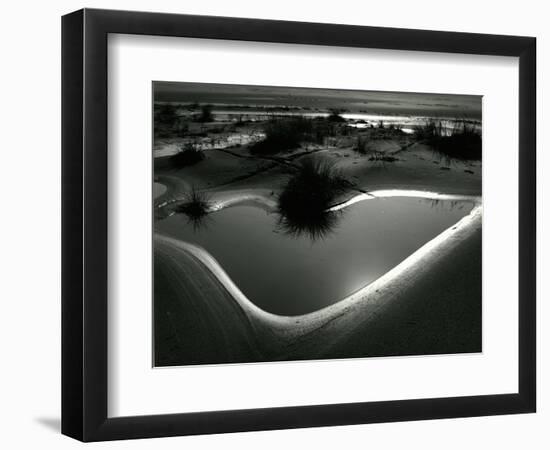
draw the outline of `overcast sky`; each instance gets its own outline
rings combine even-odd
[[[360,91],[333,89],[323,89],[245,85],[168,82],[157,81],[153,83],[155,101],[166,102],[192,102],[216,104],[258,105],[267,106],[292,106],[326,110],[332,108],[342,109],[351,113],[390,114],[481,119],[481,96],[373,91]]]

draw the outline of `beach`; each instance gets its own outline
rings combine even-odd
[[[352,198],[403,195],[407,192],[436,201],[443,198],[473,198],[477,206],[458,223],[432,239],[387,273],[356,292],[323,309],[299,316],[281,316],[264,311],[242,293],[216,260],[201,248],[165,235],[157,229],[154,240],[155,260],[155,365],[172,365],[256,362],[266,361],[476,352],[481,352],[481,161],[444,160],[428,145],[415,141],[407,134],[374,141],[375,151],[394,159],[390,162],[373,161],[341,142],[298,149],[281,155],[251,156],[247,145],[205,150],[206,159],[197,165],[176,169],[171,166],[169,154],[155,158],[155,182],[165,187],[154,200],[155,216],[158,221],[173,214],[192,185],[208,192],[212,218],[220,210],[247,202],[269,211],[276,210],[278,196],[300,161],[314,155],[328,160],[353,183],[353,187],[335,199],[334,206],[345,205]],[[158,140],[158,148],[174,145],[166,140]]]

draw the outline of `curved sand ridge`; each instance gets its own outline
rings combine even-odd
[[[380,197],[406,196],[438,199],[475,201],[477,205],[469,214],[427,243],[381,277],[347,297],[329,306],[314,312],[299,316],[279,316],[262,310],[244,295],[215,259],[200,247],[155,233],[155,263],[166,276],[188,280],[192,274],[193,281],[207,287],[216,287],[216,295],[212,295],[211,289],[201,289],[191,294],[176,290],[173,295],[182,306],[190,300],[189,295],[202,297],[193,299],[195,311],[199,317],[203,308],[208,310],[208,326],[224,330],[225,339],[238,329],[241,337],[238,343],[233,342],[230,356],[225,350],[203,362],[224,362],[259,361],[267,359],[310,358],[329,352],[361,331],[383,311],[397,306],[407,300],[407,294],[418,281],[440,271],[441,261],[452,261],[454,253],[464,253],[461,248],[475,247],[475,243],[481,236],[482,207],[479,203],[480,197],[442,194],[420,191],[381,190],[359,195],[330,209],[337,210],[358,202]],[[273,199],[259,194],[236,193],[232,198],[215,204],[215,210],[252,200],[268,205]],[[195,359],[183,356],[170,360],[170,365],[193,363]],[[188,260],[186,273],[182,273],[182,266],[174,262]],[[187,271],[188,267],[195,267],[191,274]],[[471,289],[465,285],[457,290]],[[157,363],[163,364],[163,358],[157,359]]]

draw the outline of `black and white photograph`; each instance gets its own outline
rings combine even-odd
[[[550,141],[540,119],[542,110],[550,111],[550,29],[543,1],[527,0],[496,8],[494,3],[464,0],[448,9],[436,0],[377,2],[295,0],[178,2],[172,0],[44,1],[5,2],[2,18],[2,193],[6,212],[2,225],[2,360],[0,449],[81,450],[87,442],[93,449],[300,450],[343,450],[356,444],[369,450],[549,450],[550,390],[540,386],[550,373],[550,309],[544,302],[550,295],[550,176]]]
[[[153,295],[154,367],[400,356],[475,353],[482,351],[482,96],[445,93],[395,92],[154,81],[152,85]]]

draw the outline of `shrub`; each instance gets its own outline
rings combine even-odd
[[[262,141],[258,141],[250,147],[250,152],[254,154],[272,154],[299,148],[302,143],[306,142],[322,144],[326,137],[335,135],[336,126],[325,118],[310,119],[300,116],[286,117],[269,120],[263,127],[265,137]]]
[[[482,141],[480,132],[474,126],[467,123],[466,121],[456,122],[452,130],[449,132],[444,128],[441,122],[437,123],[431,120],[422,125],[415,127],[415,136],[419,139],[424,140],[442,155],[450,159],[469,160],[480,160],[482,155]]]
[[[197,120],[199,122],[210,122],[214,121],[214,117],[212,113],[212,106],[207,104],[206,105],[202,105],[201,110],[201,112]]]
[[[308,142],[313,142],[318,144],[322,144],[327,137],[336,135],[337,126],[332,122],[323,118],[318,118],[313,120],[312,121],[312,131],[308,138]]]
[[[340,115],[342,111],[337,109],[330,109],[330,114],[327,119],[328,121],[337,123],[346,122],[346,119]]]
[[[178,118],[176,108],[173,104],[169,103],[164,103],[155,107],[155,122],[163,125],[167,125],[171,126],[175,123],[177,118]]]
[[[301,117],[285,118],[273,119],[267,122],[264,127],[265,139],[254,144],[250,148],[251,153],[267,154],[294,149],[299,147],[302,142],[313,132],[313,128],[312,121]]]
[[[354,145],[353,150],[361,154],[366,154],[367,152],[367,147],[366,149],[368,139],[364,136],[358,135]]]
[[[177,134],[182,137],[184,137],[188,135],[189,130],[189,126],[188,122],[180,120],[178,124],[177,125]]]
[[[382,163],[387,162],[394,162],[399,160],[395,157],[390,155],[386,155],[384,152],[378,151],[373,151],[372,150],[370,158],[369,156],[369,161],[382,162]]]
[[[334,164],[326,160],[309,158],[302,163],[297,172],[288,181],[278,199],[278,211],[280,215],[280,223],[286,231],[295,234],[304,232],[314,239],[323,236],[335,226],[337,213],[329,211],[338,196],[344,192],[351,184],[334,168]]]
[[[193,185],[185,197],[185,201],[177,206],[175,209],[175,213],[182,213],[186,215],[191,219],[201,219],[208,214],[211,207],[210,197],[204,191],[200,191]]]
[[[419,125],[414,126],[414,134],[417,139],[431,139],[440,136],[444,135],[441,122],[437,123],[434,120],[430,119],[424,123]]]
[[[171,156],[171,161],[174,166],[179,167],[184,167],[196,164],[206,158],[205,157],[204,152],[198,148],[194,143],[188,143],[183,146],[177,153]]]

